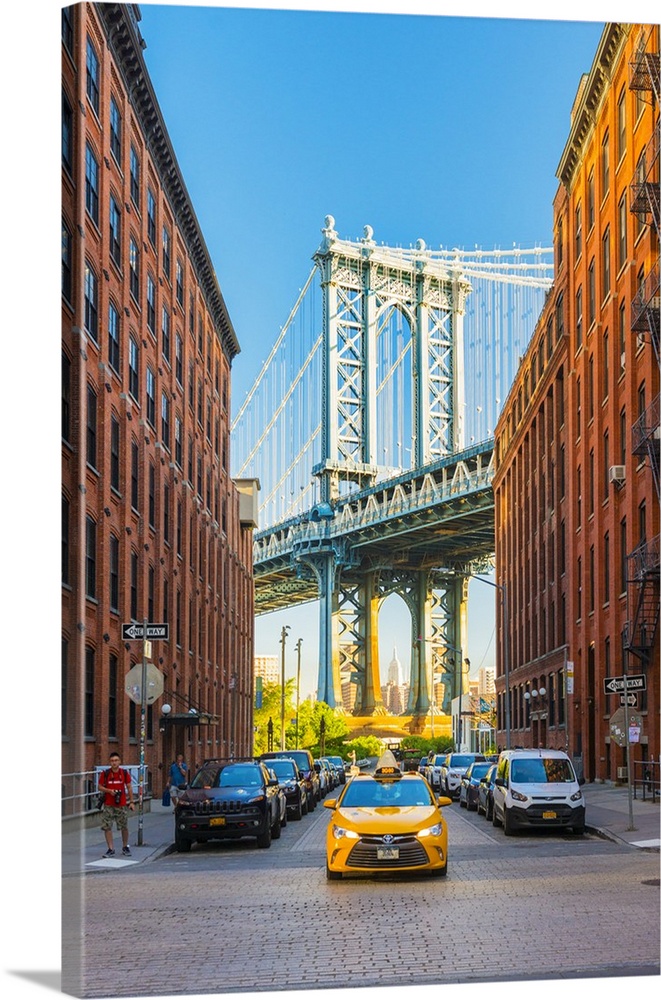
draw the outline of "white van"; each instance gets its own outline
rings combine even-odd
[[[503,826],[505,835],[510,835],[517,829],[523,827],[570,827],[576,834],[583,835],[585,828],[585,800],[580,786],[584,783],[584,779],[578,780],[571,761],[564,751],[548,749],[519,749],[502,751],[499,757],[493,793],[493,826]]]

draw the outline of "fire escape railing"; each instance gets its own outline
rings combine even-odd
[[[629,620],[625,626],[624,644],[626,649],[645,662],[649,659],[655,641],[659,619],[660,538],[658,534],[653,540],[642,542],[627,558],[627,595],[629,607]]]

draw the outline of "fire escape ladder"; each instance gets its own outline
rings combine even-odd
[[[632,450],[633,454],[649,460],[652,471],[657,498],[661,501],[660,463],[661,447],[661,395],[657,396],[632,426]]]
[[[627,595],[630,612],[625,641],[626,649],[644,662],[648,662],[655,642],[659,621],[660,608],[659,599],[659,535],[649,543],[644,542],[627,557],[628,565]]]

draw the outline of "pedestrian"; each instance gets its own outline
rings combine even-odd
[[[128,821],[128,811],[134,809],[134,804],[130,771],[120,767],[120,755],[116,752],[112,752],[109,757],[110,767],[103,772],[99,779],[99,790],[106,793],[101,815],[101,828],[105,834],[107,849],[102,857],[111,858],[115,856],[115,852],[113,844],[113,823],[115,823],[122,840],[122,855],[131,857],[131,853],[128,843],[129,838]]]
[[[173,807],[176,807],[177,802],[180,792],[185,790],[188,786],[188,766],[185,761],[184,755],[179,753],[170,768],[167,786],[171,797]]]

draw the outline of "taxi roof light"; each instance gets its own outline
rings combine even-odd
[[[377,761],[376,767],[374,773],[374,778],[382,778],[397,779],[402,777],[402,772],[394,755],[391,750],[386,750]]]

